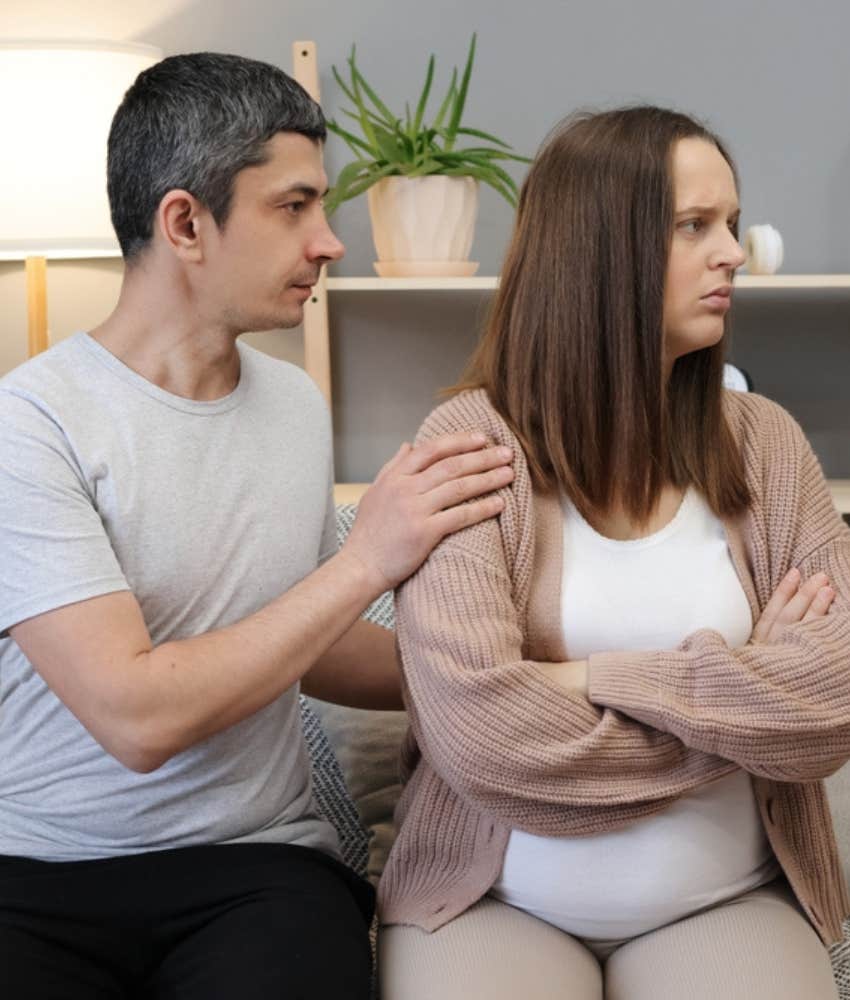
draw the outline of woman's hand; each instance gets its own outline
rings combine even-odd
[[[804,622],[826,615],[835,595],[825,574],[817,573],[802,584],[799,571],[793,568],[780,583],[761,615],[753,631],[752,641],[767,643],[774,638],[779,630],[788,625]],[[576,693],[586,697],[588,693],[587,660],[544,662],[535,661],[535,665],[553,680]]]
[[[752,641],[762,643],[770,643],[784,626],[805,622],[826,615],[835,596],[835,592],[830,586],[826,574],[818,573],[811,577],[801,585],[801,574],[795,567],[789,571],[780,583],[762,613],[752,633]]]

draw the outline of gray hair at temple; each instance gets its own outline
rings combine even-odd
[[[214,53],[193,53],[169,57],[141,73],[126,93],[112,121],[108,142],[107,185],[112,220],[125,261],[132,263],[151,241],[156,210],[167,191],[178,188],[189,191],[210,210],[218,226],[223,226],[228,217],[236,174],[245,167],[266,162],[268,141],[279,132],[295,132],[320,142],[326,138],[325,119],[319,106],[293,78],[270,64],[233,55]]]

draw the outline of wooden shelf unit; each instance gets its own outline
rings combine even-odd
[[[744,289],[781,290],[790,289],[807,290],[831,290],[850,289],[850,274],[793,274],[751,275],[743,274],[735,277],[734,287]]]
[[[437,277],[387,278],[365,276],[361,277],[328,277],[321,294],[326,297],[328,292],[368,292],[372,293],[454,291],[477,292],[495,290],[498,286],[498,278],[494,276],[472,277]],[[735,287],[743,290],[763,290],[780,292],[787,290],[850,290],[850,274],[819,275],[809,274],[782,274],[768,276],[740,275],[735,278]],[[830,480],[833,499],[839,512],[850,518],[850,479]],[[369,484],[342,483],[336,485],[337,503],[356,503]],[[326,395],[330,404],[330,374],[328,370]],[[322,331],[314,332],[313,337],[327,337],[327,327]],[[318,373],[310,372],[315,379]],[[327,316],[326,304],[323,315]]]
[[[337,277],[326,278],[326,290],[346,292],[457,291],[479,291],[496,290],[499,280],[497,276],[451,277],[433,277],[385,278],[369,276]],[[813,274],[779,274],[766,276],[756,275],[738,275],[733,283],[737,289],[746,290],[754,289],[774,291],[785,290],[833,290],[850,289],[850,274],[817,275]]]
[[[318,384],[331,408],[332,400],[327,296],[329,292],[404,292],[459,291],[478,292],[496,290],[499,279],[495,276],[383,278],[374,276],[352,277],[327,277],[323,272],[305,308],[304,322],[305,368]],[[735,277],[735,287],[742,290],[831,290],[850,289],[850,274],[795,274],[755,275],[742,274]],[[292,44],[293,75],[316,101],[320,100],[316,47],[313,41],[297,41]],[[842,514],[850,515],[850,479],[829,481],[836,506]],[[338,503],[357,502],[369,484],[336,484],[335,493]]]
[[[474,277],[400,277],[386,278],[366,276],[364,277],[328,277],[327,282],[327,291],[356,292],[447,291],[492,291],[498,287],[498,278],[494,276]]]
[[[332,405],[332,387],[330,366],[328,292],[354,292],[383,293],[414,292],[483,292],[496,290],[499,280],[497,276],[384,278],[371,276],[345,277],[327,277],[323,274],[305,308],[304,321],[305,367],[320,387],[330,406]],[[753,275],[741,275],[735,278],[735,287],[743,292],[750,290],[780,292],[792,290],[803,291],[850,290],[850,274],[817,275],[813,274],[782,274],[765,276]]]

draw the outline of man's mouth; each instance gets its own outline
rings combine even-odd
[[[304,280],[300,279],[292,282],[292,286],[309,290],[319,281],[319,275],[316,274],[311,276],[306,276]]]

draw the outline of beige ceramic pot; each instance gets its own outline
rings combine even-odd
[[[398,176],[384,178],[367,191],[373,237],[378,259],[374,266],[380,276],[472,275],[479,265],[468,260],[473,238],[478,206],[478,182],[472,177],[429,176],[410,178]]]

